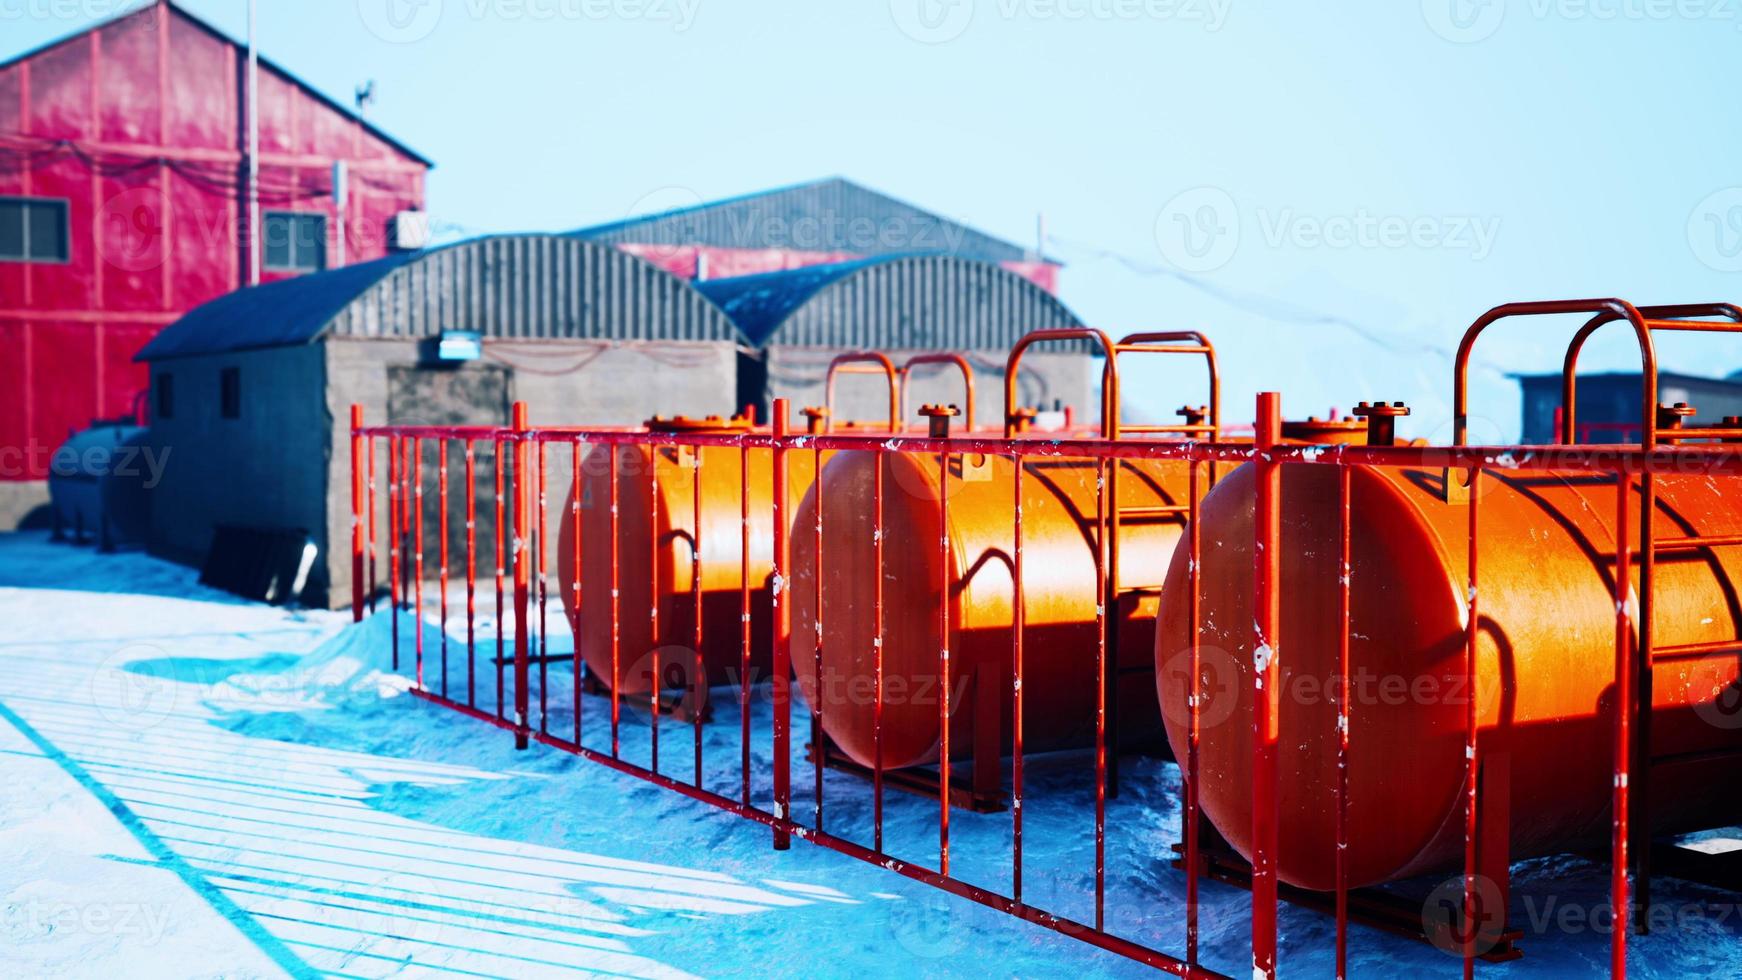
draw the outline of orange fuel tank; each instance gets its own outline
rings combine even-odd
[[[897,768],[937,761],[939,740],[940,574],[949,575],[952,756],[968,756],[978,685],[990,681],[994,701],[1008,699],[1011,652],[1014,465],[1006,458],[968,454],[953,461],[947,481],[950,550],[947,559],[940,548],[940,465],[937,456],[883,453],[883,766]],[[1028,460],[1024,466],[1023,499],[1025,748],[1034,752],[1093,743],[1097,596],[1095,569],[1097,467],[1091,462]],[[822,724],[829,737],[856,763],[874,766],[874,609],[878,570],[875,554],[875,454],[843,451],[827,462],[822,474]],[[1135,683],[1121,684],[1120,728],[1133,737],[1158,734],[1149,681],[1149,629],[1154,607],[1131,586],[1158,583],[1184,521],[1127,517],[1121,527],[1120,673],[1141,672]],[[793,664],[803,698],[817,706],[812,638],[816,629],[817,492],[800,503],[793,539]],[[1187,464],[1126,462],[1117,481],[1119,507],[1128,511],[1177,506],[1187,502]],[[1003,717],[1003,740],[1009,740],[1009,718]]]
[[[939,671],[942,602],[949,601],[951,758],[973,755],[976,711],[996,712],[1001,749],[1007,751],[1011,735],[1009,712],[1016,467],[1008,457],[956,454],[945,479],[937,455],[843,451],[825,463],[820,484],[800,504],[793,540],[792,659],[802,698],[819,711],[824,732],[854,763],[877,765],[875,710],[876,602],[879,590],[875,489],[880,465],[883,484],[881,598],[884,691],[881,764],[891,769],[937,762],[941,741]],[[1024,679],[1024,750],[1039,751],[1093,744],[1095,732],[1097,611],[1102,604],[1095,572],[1099,468],[1093,460],[1026,458],[1023,465]],[[1116,606],[1108,611],[1109,630],[1117,630],[1111,714],[1123,745],[1160,741],[1150,658],[1156,590],[1181,531],[1189,498],[1189,466],[1182,461],[1119,461],[1112,489],[1121,516]],[[1215,391],[1214,353],[1200,334],[1138,335],[1115,345],[1098,331],[1039,331],[1045,340],[1098,339],[1107,353],[1154,349],[1208,356]],[[1103,434],[1117,435],[1117,375],[1111,355],[1104,369]],[[1038,337],[1032,334],[1014,348],[1006,372],[1006,434],[1019,425],[1013,383],[1022,351]],[[1213,431],[1213,413],[1208,423],[1140,428],[1143,432],[1200,435]],[[939,493],[948,495],[948,555],[941,548]],[[821,642],[821,692],[817,690],[814,636]],[[820,554],[822,626],[816,626]],[[819,492],[823,532],[820,553],[816,534]],[[1186,339],[1190,346],[1155,346]],[[947,573],[948,599],[939,589]]]
[[[748,481],[744,482],[742,450],[732,447],[708,447],[625,445],[616,448],[618,527],[616,555],[612,554],[610,530],[610,447],[594,446],[581,461],[581,609],[574,610],[574,490],[564,508],[556,548],[561,592],[573,624],[579,616],[581,653],[593,678],[625,695],[651,692],[656,651],[661,690],[689,691],[695,662],[695,541],[699,508],[701,548],[702,663],[709,687],[739,683],[742,665],[745,499],[748,495],[751,682],[767,679],[770,670],[773,527],[772,450],[750,449]],[[809,431],[886,432],[898,428],[902,371],[879,352],[848,352],[833,358],[827,371],[825,407],[804,409]],[[834,420],[836,376],[849,373],[877,374],[887,382],[888,418],[878,423]],[[693,418],[652,418],[645,426],[681,442],[684,435],[752,432],[748,416]],[[817,454],[801,451],[788,453],[789,514],[814,480]],[[611,600],[614,564],[618,597],[618,636],[613,667]],[[971,370],[961,361],[969,400],[974,390]]]
[[[617,446],[618,539],[615,559],[619,609],[616,688],[624,695],[650,692],[654,651],[658,651],[662,689],[687,690],[694,665],[694,549],[697,521],[696,479],[699,472],[703,659],[708,686],[738,683],[741,663],[741,586],[744,564],[742,452],[737,447]],[[611,447],[595,446],[583,457],[581,484],[581,566],[580,651],[592,675],[609,688],[613,677],[611,615],[613,559],[609,526]],[[767,678],[771,645],[769,583],[772,566],[772,453],[765,448],[748,452],[752,681]],[[571,615],[575,579],[573,490],[556,539],[549,544],[558,552],[561,593]],[[749,432],[748,419],[695,418],[653,419],[647,427],[681,438],[683,434]],[[790,495],[794,507],[815,476],[811,453],[789,453]]]
[[[1617,489],[1607,474],[1488,472],[1480,478],[1478,684],[1466,689],[1467,505],[1442,470],[1357,468],[1351,472],[1349,886],[1358,887],[1462,867],[1466,699],[1476,697],[1483,750],[1510,758],[1510,845],[1516,858],[1607,841],[1612,787],[1615,608],[1612,583]],[[1334,888],[1338,686],[1338,480],[1334,466],[1285,464],[1281,472],[1279,875],[1287,883],[1315,890]],[[1722,543],[1668,550],[1657,563],[1651,757],[1660,760],[1650,780],[1650,806],[1659,832],[1729,820],[1742,790],[1742,731],[1712,707],[1736,680],[1742,547]],[[1252,631],[1254,471],[1243,465],[1211,490],[1201,506],[1201,790],[1204,813],[1239,852],[1251,856]],[[1155,649],[1157,685],[1170,744],[1182,759],[1187,718],[1188,551],[1175,552],[1163,586]],[[1703,477],[1658,477],[1658,537],[1742,535],[1742,508],[1731,490]],[[1690,655],[1708,644],[1720,655]]]

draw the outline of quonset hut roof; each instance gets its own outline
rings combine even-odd
[[[689,283],[617,248],[565,236],[506,235],[480,238],[437,249],[397,255],[321,273],[240,290],[197,307],[159,333],[134,359],[148,361],[173,357],[304,344],[332,336],[419,340],[449,329],[475,330],[487,338],[723,341],[737,343],[743,339],[735,324]]]
[[[1055,297],[1026,278],[992,263],[945,255],[912,255],[876,258],[695,283],[696,288],[726,312],[753,346],[783,345],[892,350],[903,349],[1006,350],[1030,330],[1082,326],[1082,321]]]
[[[615,244],[696,245],[723,248],[835,252],[866,256],[923,253],[936,253],[995,262],[1031,261],[1034,257],[1022,247],[840,177],[829,178],[690,206],[577,230],[573,236]]]

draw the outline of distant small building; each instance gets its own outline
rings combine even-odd
[[[1028,279],[1049,292],[1056,292],[1059,263],[1034,251],[846,179],[833,177],[625,219],[576,231],[575,236],[619,247],[687,278],[705,280],[736,277],[860,259],[901,255],[932,254],[993,263]]]
[[[513,401],[526,401],[534,424],[631,424],[657,414],[729,414],[734,408],[737,354],[745,339],[734,323],[689,283],[620,250],[564,236],[506,234],[243,290],[198,307],[162,331],[138,356],[150,370],[150,444],[163,462],[162,482],[152,489],[149,551],[188,564],[202,561],[218,524],[306,530],[321,554],[310,580],[311,599],[350,598],[349,406],[360,403],[373,424],[504,425]],[[488,445],[478,448],[479,541],[493,538],[493,456]],[[463,490],[463,445],[451,444],[450,473],[457,502]],[[378,454],[377,518],[385,541],[385,449]],[[424,445],[425,485],[433,488],[437,446]],[[433,492],[424,507],[432,532],[437,517]]]
[[[1593,443],[1638,442],[1643,378],[1638,372],[1580,374],[1576,386],[1578,441]],[[1726,416],[1742,415],[1742,378],[1722,379],[1660,371],[1657,400],[1662,404],[1687,403],[1698,411],[1687,423],[1701,425],[1715,424]],[[1527,444],[1551,444],[1558,441],[1559,410],[1562,403],[1562,374],[1516,375],[1522,389],[1522,441]]]

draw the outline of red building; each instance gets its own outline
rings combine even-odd
[[[132,357],[157,331],[194,306],[249,283],[254,237],[260,241],[262,282],[379,257],[394,249],[393,229],[415,227],[423,206],[427,160],[263,57],[258,66],[260,232],[249,236],[247,48],[169,0],[160,0],[0,64],[0,528],[11,528],[45,500],[50,455],[68,434],[98,418],[130,414],[146,385],[147,373]]]

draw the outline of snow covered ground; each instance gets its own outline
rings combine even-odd
[[[291,612],[239,601],[196,585],[194,572],[137,555],[101,556],[19,533],[0,543],[0,976],[723,976],[730,975],[1125,976],[1148,972],[1133,963],[802,841],[774,853],[767,829],[548,747],[515,752],[510,734],[406,695],[407,679],[387,672],[386,614],[353,628],[343,613]],[[1183,878],[1166,864],[1178,827],[1175,771],[1165,763],[1132,762],[1123,795],[1110,805],[1108,923],[1114,931],[1178,953],[1183,941]],[[1561,857],[1520,866],[1512,911],[1527,958],[1478,971],[1495,978],[1602,974],[1607,963],[1604,868]],[[1093,914],[1086,775],[1081,759],[1036,760],[1029,779],[1027,892],[1031,901],[1077,919]],[[1736,976],[1742,959],[1742,912],[1732,895],[1662,880],[1657,893],[1677,924],[1634,941],[1635,976]],[[951,851],[960,877],[1001,890],[1008,888],[1009,815],[955,815]],[[1357,927],[1350,934],[1354,975],[1452,974],[1458,963],[1433,948]],[[1245,975],[1247,894],[1209,883],[1204,890],[1204,961],[1214,970]],[[936,804],[892,792],[887,799],[888,850],[923,863],[935,863]],[[1328,976],[1332,922],[1312,912],[1283,909],[1284,973]],[[703,748],[708,787],[729,791],[737,777],[737,706],[720,703]],[[869,842],[868,791],[852,778],[830,773],[825,791],[829,830]],[[662,771],[691,772],[689,732],[665,721]],[[625,713],[623,755],[645,764],[649,749],[645,715]],[[609,745],[606,702],[586,700],[586,744]],[[758,771],[767,772],[766,702],[752,709]],[[810,767],[795,761],[795,812],[809,817]],[[463,633],[450,649],[450,690],[464,698]],[[426,627],[426,682],[439,684],[439,632]],[[494,707],[494,672],[480,659],[477,700]],[[553,696],[552,731],[572,725],[566,698]],[[564,691],[572,678],[555,664],[551,690]],[[551,652],[569,649],[554,630]]]

